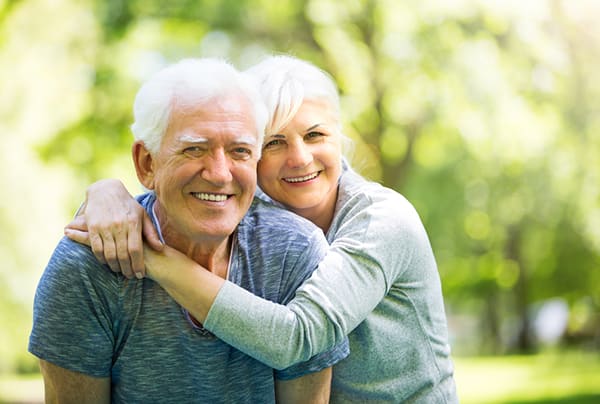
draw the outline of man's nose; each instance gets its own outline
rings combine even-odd
[[[205,163],[201,174],[202,178],[216,185],[222,185],[232,181],[232,175],[230,169],[230,165],[227,157],[223,150],[218,150],[205,157]]]
[[[312,162],[313,156],[311,151],[308,146],[303,142],[296,142],[291,145],[288,149],[287,163],[289,167],[294,168],[298,168],[303,167],[307,165]]]

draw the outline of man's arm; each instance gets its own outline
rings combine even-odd
[[[88,404],[110,403],[111,398],[110,389],[111,383],[108,377],[103,378],[93,377],[57,366],[44,360],[40,360],[40,366],[44,381],[45,395],[45,402],[49,404],[56,403],[75,403]]]
[[[332,372],[330,367],[317,372],[308,374],[301,377],[289,380],[275,380],[276,403],[280,404],[302,404],[306,403],[315,404],[325,404],[329,402]]]

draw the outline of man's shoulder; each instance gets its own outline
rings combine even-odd
[[[311,237],[315,231],[321,231],[312,222],[292,212],[271,203],[255,197],[247,213],[240,224],[242,226],[247,226],[257,231],[265,230],[271,233],[272,237],[278,234],[284,234],[295,233],[309,237]]]
[[[255,198],[254,202],[238,228],[238,240],[242,248],[250,248],[254,257],[262,257],[274,261],[298,262],[304,260],[320,260],[329,246],[322,231],[311,222],[291,212]],[[296,258],[290,260],[291,256]]]
[[[95,263],[100,264],[95,257],[90,247],[76,242],[64,236],[58,243],[51,257],[50,263],[58,261],[68,263],[72,262],[81,264],[88,263],[92,264]]]
[[[97,281],[111,282],[109,278],[113,278],[121,275],[110,272],[110,269],[96,259],[90,247],[73,241],[63,236],[54,250],[45,270],[42,279],[48,281],[52,280],[62,282],[72,285],[78,279],[86,278],[94,282]]]
[[[237,257],[239,261],[236,281],[241,286],[264,298],[282,303],[289,301],[298,287],[312,272],[325,255],[329,246],[322,231],[311,222],[290,212],[263,201],[255,199],[247,214],[238,227],[237,234]],[[254,279],[250,283],[246,279]]]

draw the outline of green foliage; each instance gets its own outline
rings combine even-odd
[[[486,328],[473,340],[461,328],[453,331],[465,344],[492,352],[531,348],[534,339],[514,337],[530,323],[528,307],[547,298],[562,297],[574,312],[569,336],[593,336],[599,327],[600,297],[600,187],[600,115],[597,110],[600,100],[600,26],[590,18],[600,10],[593,1],[568,1],[507,3],[472,0],[404,2],[389,0],[206,0],[202,1],[96,0],[80,6],[65,0],[59,4],[65,22],[91,14],[92,23],[82,24],[81,32],[65,32],[60,44],[53,43],[75,68],[82,90],[77,110],[57,123],[35,142],[37,155],[48,167],[69,166],[81,185],[106,176],[125,176],[121,168],[129,156],[131,112],[134,94],[142,81],[160,67],[184,57],[211,56],[226,57],[244,69],[268,53],[291,53],[309,60],[330,72],[340,87],[348,134],[357,141],[356,166],[365,168],[364,174],[406,195],[421,214],[434,247],[450,312],[469,315]],[[8,38],[23,35],[20,13],[36,0],[0,2],[0,17]],[[25,109],[16,103],[1,115],[17,120],[14,110]],[[51,19],[39,19],[34,24],[53,24]]]

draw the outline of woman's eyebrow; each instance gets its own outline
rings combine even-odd
[[[323,124],[320,123],[318,123],[306,129],[305,132],[308,132],[316,128],[321,125]]]

